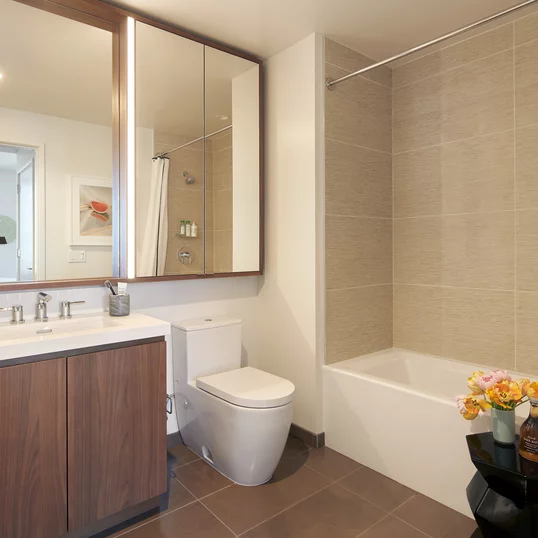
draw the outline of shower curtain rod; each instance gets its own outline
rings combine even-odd
[[[435,39],[415,47],[384,60],[373,64],[357,71],[333,80],[327,78],[326,83],[326,89],[333,90],[336,85],[347,80],[355,77],[414,53],[470,30],[501,17],[521,9],[534,3],[538,0],[527,0],[527,1],[492,15],[488,17],[451,32]]]
[[[215,135],[232,128],[234,126],[229,124],[229,126],[222,128],[207,135],[202,136],[189,142],[162,153],[155,156],[157,157],[163,157],[167,155],[172,152],[176,151],[197,142]]]

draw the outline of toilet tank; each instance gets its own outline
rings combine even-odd
[[[189,381],[204,376],[241,368],[241,333],[242,323],[241,319],[224,316],[209,317],[179,321],[173,323],[172,339],[174,360],[181,368],[181,376]]]

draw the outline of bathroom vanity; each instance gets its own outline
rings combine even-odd
[[[166,335],[170,334],[170,324],[139,314],[112,321],[105,315],[81,317],[66,321],[54,321],[45,325],[51,332],[44,335],[35,334],[45,327],[37,323],[5,328],[0,338],[0,497],[0,537],[31,538],[87,537],[157,506],[167,487],[166,460]]]

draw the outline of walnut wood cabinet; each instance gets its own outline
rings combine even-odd
[[[145,510],[135,510],[166,491],[166,354],[164,341],[149,343],[81,354],[70,352],[66,358],[56,358],[24,364],[0,368],[0,538],[77,538],[91,535]]]
[[[10,367],[0,368],[0,538],[56,538],[63,535],[67,529],[66,509],[67,505],[66,414],[66,363],[65,358]]]

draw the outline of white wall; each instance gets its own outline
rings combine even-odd
[[[259,66],[255,66],[232,80],[232,109],[233,127],[232,131],[233,169],[233,268],[235,272],[259,270],[259,211]]]
[[[86,250],[86,263],[67,263],[71,239],[71,205],[69,175],[76,175],[112,179],[112,136],[110,127],[79,122],[23,111],[0,108],[0,142],[22,145],[35,146],[44,145],[45,155],[38,155],[38,159],[44,159],[45,164],[46,198],[46,279],[50,280],[110,276],[112,272],[112,260],[111,247],[94,247],[86,246],[73,248]]]
[[[11,217],[15,222],[17,219],[17,174],[15,168],[11,169],[4,169],[3,167],[0,171],[0,216]],[[0,282],[4,281],[16,281],[17,277],[17,261],[16,256],[17,242],[14,241],[6,245],[0,245]]]
[[[318,313],[323,304],[323,294],[320,290],[323,268],[316,263],[321,245],[318,196],[323,178],[323,169],[317,161],[316,152],[323,137],[323,103],[319,101],[323,82],[322,59],[323,38],[314,34],[266,61],[265,157],[266,167],[265,210],[266,258],[265,279],[256,304],[257,314],[256,320],[259,344],[251,361],[252,365],[289,379],[297,386],[294,407],[294,423],[316,433],[322,432],[321,411],[321,367],[323,356],[323,326]]]

